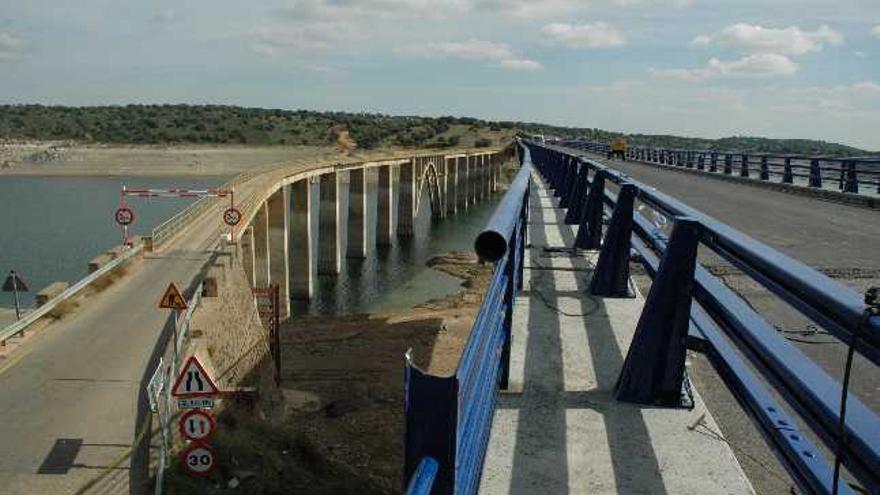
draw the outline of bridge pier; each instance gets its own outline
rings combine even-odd
[[[349,199],[348,220],[348,233],[346,253],[348,258],[361,259],[365,259],[367,254],[367,226],[365,217],[367,208],[367,196],[366,169],[362,168],[350,171]]]
[[[280,312],[283,319],[290,315],[289,245],[288,234],[290,225],[289,206],[289,191],[288,187],[282,187],[267,199],[269,258],[269,279],[271,284],[279,286]]]
[[[468,175],[468,156],[464,156],[456,159],[457,177],[457,188],[456,186],[458,205],[458,210],[462,212],[467,212],[469,200]]]
[[[339,197],[340,179],[339,173],[331,172],[320,176],[320,196],[318,240],[319,244],[318,275],[336,275],[340,272],[342,255],[341,242],[341,226]]]
[[[290,219],[288,233],[289,238],[288,245],[290,252],[289,274],[291,298],[299,300],[309,300],[313,293],[313,283],[315,276],[315,264],[313,260],[313,237],[311,217],[311,185],[309,179],[304,179],[293,183],[290,187]]]
[[[254,272],[255,262],[253,226],[248,226],[242,235],[240,245],[242,260],[242,265],[245,272],[246,279],[251,287],[255,286]]]
[[[254,286],[258,287],[269,286],[271,279],[270,270],[269,229],[269,217],[267,203],[264,202],[259,208],[253,222],[253,232],[254,272]]]
[[[387,246],[392,244],[393,232],[393,211],[392,207],[393,191],[393,167],[389,165],[385,166],[380,166],[378,171],[377,204],[377,217],[376,244],[382,246]]]
[[[468,160],[469,166],[468,186],[469,196],[469,202],[474,205],[478,204],[479,195],[478,178],[479,174],[477,160],[478,156],[470,156]]]
[[[458,209],[458,175],[457,158],[444,158],[445,179],[444,180],[446,185],[445,196],[446,209],[447,215],[452,215],[457,213]]]
[[[398,205],[398,214],[397,235],[400,237],[412,237],[414,234],[415,208],[416,180],[414,159],[400,165],[400,169]]]

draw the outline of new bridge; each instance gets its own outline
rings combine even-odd
[[[437,219],[462,212],[498,188],[501,165],[516,153],[522,167],[475,246],[482,259],[495,263],[495,274],[454,376],[438,378],[406,362],[406,461],[402,469],[410,493],[732,493],[771,492],[749,468],[751,438],[760,437],[796,486],[805,493],[874,493],[880,490],[880,432],[877,364],[880,318],[870,315],[861,293],[880,278],[876,159],[868,157],[757,157],[692,150],[632,150],[627,162],[606,160],[603,143],[571,142],[549,145],[523,141],[505,149],[383,157],[347,163],[284,164],[255,171],[232,181],[244,217],[231,238],[219,227],[217,200],[202,200],[153,232],[150,253],[140,243],[113,263],[129,270],[109,289],[87,297],[78,311],[23,342],[0,367],[0,417],[6,426],[0,454],[0,482],[8,493],[140,493],[152,491],[150,437],[156,433],[146,390],[162,357],[166,360],[179,322],[154,307],[168,281],[179,282],[188,298],[198,300],[209,269],[227,256],[252,288],[279,286],[282,315],[290,316],[290,301],[311,296],[317,275],[335,276],[343,258],[367,256],[366,243],[386,244],[413,234],[413,219],[424,202]],[[14,346],[18,332],[46,322],[35,311],[28,320],[0,332]],[[844,411],[840,406],[848,349],[855,351]],[[367,229],[368,194],[376,195],[376,229]],[[348,209],[339,206],[343,187],[349,194]]]

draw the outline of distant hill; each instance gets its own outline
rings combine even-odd
[[[463,117],[440,117],[394,116],[379,114],[248,108],[216,105],[142,105],[79,107],[32,105],[0,105],[0,139],[63,140],[102,143],[135,144],[173,144],[178,143],[288,145],[323,145],[336,143],[344,130],[361,149],[387,146],[420,147],[489,146],[510,140],[518,132],[607,141],[620,134],[593,128],[577,128],[508,121],[492,121]],[[839,155],[865,154],[863,150],[839,144],[808,140],[733,137],[714,140],[673,136],[635,134],[626,136],[630,143],[669,147]]]

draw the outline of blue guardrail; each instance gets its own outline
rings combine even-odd
[[[513,304],[521,287],[529,194],[532,166],[526,150],[520,147],[521,168],[483,232],[477,238],[475,247],[482,260],[495,263],[493,276],[454,375],[449,377],[432,376],[414,365],[411,354],[407,352],[405,370],[405,478],[409,494],[474,494],[478,489],[499,388],[507,388],[513,309]]]

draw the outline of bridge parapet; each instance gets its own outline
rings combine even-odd
[[[685,342],[703,350],[801,487],[808,493],[854,493],[849,484],[837,477],[841,463],[869,494],[880,490],[880,418],[781,335],[756,310],[696,262],[696,245],[707,247],[778,296],[784,302],[813,321],[873,363],[880,364],[880,318],[874,314],[858,294],[814,270],[664,194],[598,162],[555,147],[528,144],[537,167],[567,204],[589,201],[582,195],[572,198],[567,178],[585,175],[584,168],[594,174],[587,187],[591,192],[601,188],[604,208],[613,213],[619,209],[621,195],[601,187],[605,180],[637,191],[638,200],[675,225],[671,237],[638,212],[632,214],[631,247],[655,281],[645,308],[661,306],[675,310],[643,313],[618,385],[618,397],[640,402],[668,403],[670,393],[681,389]],[[803,423],[835,454],[835,462],[829,462],[800,429]],[[687,163],[687,156],[660,149],[659,156],[672,156],[675,163]],[[583,214],[580,224],[581,231],[598,221]],[[770,387],[786,401],[788,409],[783,408],[770,392]],[[689,249],[671,248],[675,243],[691,244]],[[657,380],[636,379],[643,376],[665,377]],[[677,270],[673,283],[663,283]],[[742,158],[740,166],[747,167],[750,160]],[[688,235],[679,227],[692,226]],[[726,167],[733,161],[725,158]]]
[[[808,155],[711,150],[705,149],[680,149],[643,146],[629,146],[625,152],[628,159],[652,164],[669,166],[688,171],[717,174],[730,179],[748,179],[758,183],[773,184],[781,188],[792,187],[798,189],[804,188],[816,192],[838,192],[843,195],[832,197],[876,207],[880,205],[880,156],[842,156]],[[574,140],[563,143],[582,150],[601,155],[610,153],[609,143]]]

